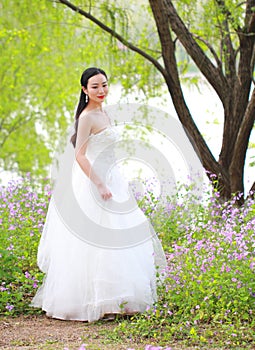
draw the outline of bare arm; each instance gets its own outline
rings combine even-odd
[[[92,121],[89,116],[81,115],[79,121],[75,151],[75,157],[79,165],[83,171],[88,177],[96,186],[100,194],[103,199],[108,199],[112,197],[112,195],[98,175],[96,174],[87,157],[86,158],[86,153],[87,145],[91,131],[92,127]]]

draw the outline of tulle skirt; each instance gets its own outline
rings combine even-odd
[[[63,220],[52,197],[49,206],[46,221],[38,249],[38,266],[45,274],[44,281],[32,301],[32,306],[42,308],[49,317],[67,320],[95,321],[110,313],[122,313],[127,314],[145,311],[149,307],[157,300],[157,282],[156,275],[158,269],[162,275],[165,265],[165,257],[160,243],[151,226],[139,208],[131,214],[133,223],[137,215],[137,222],[141,222],[141,216],[150,231],[149,238],[138,244],[116,248],[104,247],[89,242],[73,234]],[[74,175],[74,190],[81,205],[93,212],[99,216],[100,209],[93,198],[88,195],[89,181],[77,166]],[[104,211],[105,224],[121,228],[127,224],[131,227],[130,218],[122,215],[115,215],[108,220],[107,215]],[[139,230],[139,226],[133,225],[132,230]],[[111,183],[120,185],[117,179]],[[116,192],[118,188],[112,188],[112,192]],[[97,235],[96,225],[93,234]],[[76,184],[80,187],[75,189]],[[85,199],[84,193],[88,194]]]

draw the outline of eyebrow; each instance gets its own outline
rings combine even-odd
[[[90,85],[94,86],[99,84],[98,83],[93,83]],[[107,81],[105,81],[101,84],[103,84],[107,83]]]

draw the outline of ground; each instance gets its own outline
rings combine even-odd
[[[131,347],[130,344],[117,344],[116,347],[108,344],[104,344],[106,341],[102,333],[108,330],[113,329],[116,324],[109,322],[101,324],[89,324],[84,322],[64,321],[48,318],[45,316],[21,316],[16,318],[4,318],[0,320],[0,349],[4,349],[8,350],[19,349],[25,350],[52,349],[52,350],[68,348],[71,350],[76,350],[83,344],[88,344],[88,349],[116,349],[125,350],[129,347]]]
[[[0,349],[9,350],[19,349],[20,350],[39,350],[43,349],[52,350],[63,350],[67,348],[70,350],[78,350],[81,344],[87,344],[86,349],[91,350],[126,350],[130,348],[137,350],[144,349],[146,344],[136,344],[126,341],[124,342],[117,338],[110,339],[105,335],[115,328],[116,323],[112,322],[90,323],[71,321],[64,321],[48,318],[42,315],[40,316],[22,316],[13,318],[9,317],[0,318]],[[196,348],[185,348],[176,344],[169,344],[173,350],[187,349],[191,350]]]

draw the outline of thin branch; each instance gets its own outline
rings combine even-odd
[[[251,60],[250,71],[251,77],[253,84],[255,84],[255,80],[253,76],[255,64],[255,48],[253,48],[253,51]]]
[[[8,134],[5,135],[2,140],[0,144],[0,148],[2,148],[7,140],[10,136],[10,134],[11,134],[16,131],[20,129],[21,127],[22,126],[28,123],[32,120],[32,117],[25,119],[28,117],[23,117],[25,118],[19,118],[8,130]]]
[[[164,77],[166,76],[166,72],[164,68],[155,58],[151,56],[147,53],[131,43],[118,33],[114,30],[106,25],[90,13],[82,9],[70,2],[66,0],[59,0],[55,2],[58,2],[68,7],[75,12],[78,13],[86,18],[90,20],[106,32],[107,32],[112,36],[120,41],[120,42],[131,50],[139,54],[150,62],[155,66],[157,70],[159,70]]]
[[[211,52],[213,56],[214,57],[216,62],[219,69],[222,70],[222,63],[213,47],[212,47],[208,41],[195,34],[192,34],[193,37],[202,42],[206,45]]]
[[[250,189],[249,194],[250,197],[254,199],[255,195],[255,182],[254,182]]]
[[[236,58],[236,54],[232,43],[230,31],[229,26],[228,17],[226,16],[224,20],[219,20],[219,26],[221,34],[221,47],[223,54],[225,66],[225,74],[228,80],[229,85],[232,86],[233,84],[233,80],[235,79],[236,75],[236,63],[235,65]]]
[[[255,17],[254,10],[255,4],[255,0],[248,0],[246,3],[245,21],[245,25],[248,33],[254,33],[255,29],[255,22],[254,24]]]
[[[237,32],[238,30],[239,32],[240,28],[239,26],[236,26],[236,22],[231,12],[228,8],[224,0],[215,0],[215,1],[218,5],[221,10],[222,14],[225,16],[226,20],[230,22]]]

